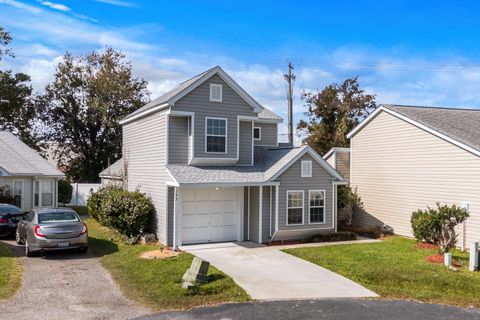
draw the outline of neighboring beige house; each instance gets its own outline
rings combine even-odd
[[[100,173],[99,176],[101,179],[101,184],[104,185],[112,184],[117,185],[122,185],[123,183],[124,173],[123,175],[124,168],[123,159],[119,159]]]
[[[347,182],[350,178],[350,148],[334,147],[327,152],[323,157],[324,159],[344,177]]]
[[[37,152],[29,147],[9,132],[0,131],[0,187],[9,186],[15,197],[15,204],[23,210],[29,210],[35,207],[50,207],[57,206],[58,200],[58,180],[64,178],[64,174],[57,169],[45,159],[40,156]]]
[[[351,186],[356,188],[364,204],[364,213],[356,213],[355,218],[358,223],[369,224],[386,224],[394,228],[394,232],[401,235],[411,236],[410,218],[413,211],[435,205],[436,202],[459,205],[468,208],[471,217],[459,229],[459,245],[463,247],[471,241],[480,241],[480,110],[384,105],[376,110],[348,135],[351,140],[351,163],[350,178]]]
[[[139,109],[121,121],[123,129],[123,159],[129,164],[125,176],[128,189],[144,191],[152,198],[156,212],[156,234],[160,241],[175,247],[185,244],[212,242],[248,240],[263,243],[276,240],[305,238],[314,234],[335,232],[337,226],[336,211],[336,195],[337,185],[346,184],[342,176],[309,146],[296,147],[278,144],[278,124],[282,122],[281,118],[258,103],[224,71],[218,65],[190,79]],[[102,179],[109,179],[117,169],[109,167],[102,174]]]

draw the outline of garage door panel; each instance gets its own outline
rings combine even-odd
[[[186,191],[182,195],[182,207],[184,210],[182,224],[182,243],[188,243],[215,242],[237,240],[238,219],[237,204],[238,202],[236,189],[199,189]]]

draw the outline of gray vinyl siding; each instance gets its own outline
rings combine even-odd
[[[274,192],[274,188],[270,186],[263,186],[263,196],[262,200],[263,204],[262,215],[262,242],[268,242],[270,239],[270,227],[273,235],[274,230],[275,226],[273,224],[271,225],[270,217],[272,216],[272,222],[274,219],[275,207],[274,196],[275,196]],[[272,203],[270,203],[270,189],[272,189]]]
[[[252,163],[252,121],[240,121],[240,134],[239,147],[240,145],[239,159],[237,163],[239,165],[251,165]]]
[[[259,242],[259,187],[254,186],[256,187],[250,187],[250,223],[249,221],[250,227],[250,240],[252,241]]]
[[[345,178],[345,180],[349,181],[350,175],[350,153],[348,152],[337,152],[335,157],[336,159],[336,167],[335,167],[340,174]]]
[[[167,231],[168,229],[167,236],[167,245],[173,245],[174,222],[174,187],[167,187],[167,226],[168,224]]]
[[[12,176],[6,177],[0,177],[0,186],[9,185],[13,193],[13,180],[19,180],[23,181],[22,209],[26,211],[33,209],[33,192],[32,177],[18,176],[20,177]],[[55,198],[56,200],[56,193]]]
[[[261,140],[255,140],[254,142],[255,146],[277,146],[278,134],[277,124],[255,122],[254,125],[256,127],[260,127],[261,129]]]
[[[194,153],[194,157],[209,158],[237,158],[237,115],[250,116],[256,116],[257,114],[253,112],[253,108],[246,102],[231,88],[218,75],[214,75],[209,79],[175,103],[174,110],[195,112]],[[227,138],[227,154],[219,154],[205,153],[205,117],[212,117],[227,118],[228,127]],[[223,84],[223,102],[209,102],[210,83]]]
[[[289,168],[276,180],[280,182],[279,193],[279,230],[285,232],[280,232],[278,238],[301,238],[316,233],[333,232],[335,228],[333,224],[332,187],[332,176],[307,153]],[[304,200],[303,225],[286,225],[287,218],[286,197],[287,190],[304,190]],[[325,224],[308,224],[309,214],[309,210],[308,195],[309,190],[325,190]],[[301,160],[308,160],[312,161],[312,178],[301,178]],[[312,229],[310,230],[294,232],[290,231],[299,229]]]
[[[188,134],[188,125],[189,119],[186,117],[181,117],[169,116],[169,131],[168,135],[169,141],[169,150],[168,154],[169,158],[169,163],[187,164],[188,160],[189,137]]]
[[[138,189],[151,197],[155,208],[154,227],[155,231],[160,242],[167,243],[166,232],[167,209],[166,196],[167,192],[165,182],[170,179],[165,170],[166,158],[166,111],[162,111],[129,123],[123,126],[123,143],[124,151],[123,158],[127,166],[127,175],[128,189],[133,190]]]
[[[413,211],[435,205],[437,201],[442,203],[455,204],[470,203],[470,216],[466,223],[466,243],[480,240],[480,158],[438,137],[385,112],[381,112],[351,139],[351,186],[356,188],[364,205],[364,212],[356,211],[353,218],[356,223],[369,224],[387,224],[394,228],[395,233],[411,237],[410,217]],[[458,244],[463,245],[462,233],[463,228],[459,228],[460,237]]]

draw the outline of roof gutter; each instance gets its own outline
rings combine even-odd
[[[130,117],[127,116],[127,117],[119,121],[119,124],[122,125],[129,123],[133,121],[151,114],[163,109],[168,108],[170,105],[167,103],[165,103],[146,110]]]

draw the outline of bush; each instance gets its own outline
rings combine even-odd
[[[62,179],[58,181],[58,202],[59,202],[64,205],[65,205],[71,202],[73,188],[70,182]]]
[[[350,225],[352,226],[345,225],[341,225],[343,226],[339,226],[340,229],[344,231],[349,231],[354,233],[360,236],[376,239],[382,238],[387,234],[394,234],[391,232],[385,232],[382,228],[382,227],[377,225],[375,226],[364,226]]]
[[[419,210],[412,213],[411,222],[413,233],[417,241],[432,243],[436,244],[442,253],[445,253],[455,246],[457,239],[457,235],[455,229],[457,225],[465,221],[469,215],[466,209],[454,205],[450,206],[446,205],[441,206],[438,202],[435,209],[428,207],[427,210]]]
[[[339,231],[341,232],[337,232],[326,234],[318,234],[308,238],[306,242],[330,242],[357,240],[357,236],[355,233],[347,231]]]
[[[337,187],[337,199],[338,211],[341,211],[343,213],[344,223],[347,225],[352,225],[353,219],[353,212],[356,207],[360,208],[364,207],[360,197],[358,196],[357,192],[352,190],[350,186],[346,185],[342,185]]]
[[[109,185],[99,189],[97,192],[91,194],[87,202],[88,211],[100,224],[113,229],[119,233],[125,242],[129,243],[133,243],[137,242],[140,236],[147,230],[149,223],[154,211],[154,208],[150,198],[138,191],[130,192],[116,186]]]
[[[0,187],[0,203],[15,204],[15,201],[13,193],[10,186],[9,185],[5,185],[5,186]]]

